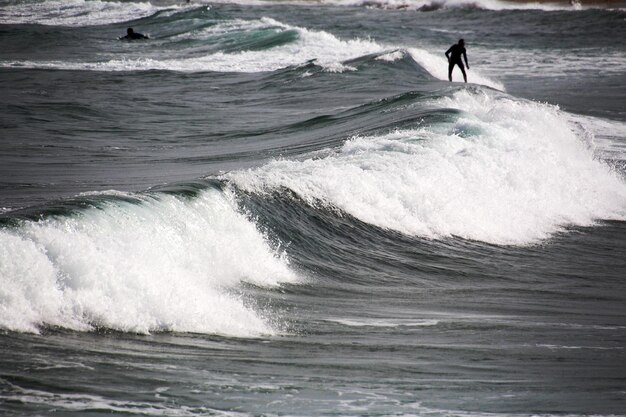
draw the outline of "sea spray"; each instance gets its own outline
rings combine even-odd
[[[88,330],[98,327],[141,333],[156,331],[185,331],[221,334],[235,336],[253,336],[275,332],[273,326],[233,291],[243,282],[269,287],[297,280],[283,254],[273,248],[252,222],[237,210],[233,197],[211,188],[192,200],[165,194],[142,196],[139,204],[123,201],[114,201],[70,215],[52,217],[39,221],[26,221],[21,226],[0,229],[0,326],[9,330],[35,332],[44,324],[78,330]]]

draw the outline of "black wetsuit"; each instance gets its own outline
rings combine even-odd
[[[467,82],[466,72],[461,58],[464,57],[466,64],[467,62],[466,50],[465,47],[458,44],[454,44],[444,53],[448,58],[449,64],[449,69],[448,73],[450,81],[452,81],[452,72],[454,65],[458,65],[462,72],[465,82]],[[448,57],[448,53],[450,56]]]
[[[148,37],[140,33],[134,32],[126,35],[127,36],[120,37],[121,40],[132,40],[145,39],[149,39]]]

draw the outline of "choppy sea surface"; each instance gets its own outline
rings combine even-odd
[[[626,403],[626,11],[617,1],[598,8],[576,4],[512,4],[492,0],[267,2],[0,0],[0,414],[10,416],[422,416],[426,417],[623,416]],[[449,83],[444,50],[464,37],[470,66],[467,85],[456,68]],[[120,41],[129,26],[150,40]]]

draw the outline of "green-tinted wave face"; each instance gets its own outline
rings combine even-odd
[[[299,33],[295,30],[287,30],[271,28],[265,28],[256,30],[237,33],[219,40],[223,46],[221,49],[225,52],[232,53],[242,51],[251,51],[268,49],[288,44],[294,42],[299,39]]]
[[[249,21],[233,18],[213,8],[205,6],[181,11],[165,10],[160,11],[151,16],[130,23],[144,28],[152,34],[155,39],[160,41],[160,47],[184,50],[188,48],[190,53],[207,52],[215,52],[234,53],[242,51],[267,49],[293,42],[299,38],[297,30],[288,28],[271,20],[263,21],[263,19]]]

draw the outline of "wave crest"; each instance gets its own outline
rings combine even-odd
[[[497,244],[525,245],[539,242],[570,225],[589,226],[599,219],[626,219],[626,185],[619,175],[594,157],[593,152],[557,108],[531,102],[514,100],[499,93],[463,90],[454,95],[430,103],[451,115],[449,122],[410,130],[396,131],[382,136],[354,137],[330,156],[299,161],[278,160],[258,169],[232,173],[226,176],[244,190],[261,193],[286,187],[311,204],[321,204],[334,207],[372,225],[428,238],[443,238],[455,236]]]
[[[267,240],[247,217],[238,212],[231,196],[212,189],[202,192],[197,198],[189,199],[162,194],[143,198],[140,205],[124,201],[112,202],[69,216],[52,217],[38,222],[26,221],[19,227],[0,230],[0,326],[15,331],[38,332],[39,327],[49,325],[84,331],[100,327],[143,333],[154,331],[183,331],[221,334],[233,336],[253,336],[275,332],[272,317],[265,317],[248,304],[237,288],[244,282],[270,287],[297,280],[283,253],[272,248]]]

